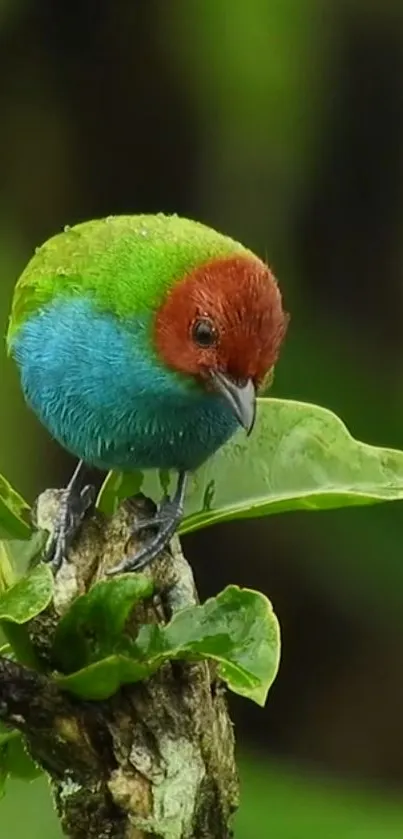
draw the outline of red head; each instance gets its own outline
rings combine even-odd
[[[175,370],[198,377],[208,389],[218,390],[229,400],[238,419],[250,431],[253,424],[255,405],[255,395],[274,366],[287,327],[288,317],[283,311],[280,291],[268,267],[256,257],[237,256],[213,260],[197,268],[172,288],[157,314],[155,329],[156,346],[165,363]]]

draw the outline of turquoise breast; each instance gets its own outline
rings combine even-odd
[[[20,370],[23,392],[28,403],[52,436],[74,455],[99,468],[124,470],[157,468],[193,470],[225,443],[237,428],[237,423],[222,397],[207,393],[184,377],[178,376],[167,369],[155,359],[149,349],[149,319],[124,322],[109,314],[98,312],[91,300],[80,298],[59,299],[40,312],[30,317],[13,340],[12,353]]]

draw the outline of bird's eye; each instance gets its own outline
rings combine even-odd
[[[192,337],[194,342],[201,347],[206,348],[214,345],[217,341],[217,332],[212,321],[206,318],[195,320],[192,329]]]

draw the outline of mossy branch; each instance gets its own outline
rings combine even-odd
[[[0,659],[0,719],[23,732],[32,757],[48,774],[63,830],[70,839],[226,839],[232,835],[231,818],[238,802],[238,785],[234,754],[234,738],[221,681],[216,677],[215,664],[204,661],[193,663],[180,661],[164,663],[151,678],[122,688],[110,699],[100,702],[81,700],[62,691],[47,676],[6,659]],[[61,618],[76,597],[86,592],[91,584],[103,578],[107,569],[115,565],[123,555],[133,521],[146,515],[152,502],[142,498],[124,503],[113,517],[106,519],[99,512],[86,522],[70,554],[57,575],[53,603],[28,625],[29,636],[44,673],[52,667],[51,653],[55,632]],[[178,540],[174,540],[171,550],[160,556],[146,572],[152,579],[156,596],[137,605],[129,619],[134,630],[146,623],[167,623],[176,611],[197,602],[197,595],[191,569],[182,554]],[[48,489],[37,501],[36,512],[37,527],[52,530],[59,508],[60,492]]]

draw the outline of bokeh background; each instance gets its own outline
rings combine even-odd
[[[67,224],[109,214],[164,211],[194,217],[237,238],[268,259],[280,281],[292,320],[274,384],[274,395],[320,402],[340,415],[354,435],[372,443],[403,448],[403,10],[399,0],[65,0],[0,0],[0,330],[5,332],[13,284],[36,246]],[[231,582],[261,589],[271,598],[282,625],[282,667],[264,710],[231,696],[240,760],[242,801],[235,832],[236,839],[312,839],[394,839],[403,835],[403,510],[400,504],[336,512],[287,514],[262,521],[224,525],[183,539],[203,597]],[[30,501],[44,486],[64,484],[74,464],[48,437],[23,405],[16,374],[4,351],[0,353],[0,469]],[[44,781],[12,785],[0,806],[0,836],[26,839],[60,839]]]

